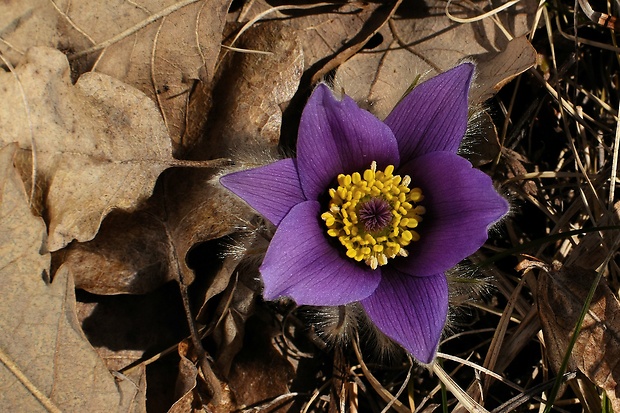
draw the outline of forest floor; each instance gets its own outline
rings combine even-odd
[[[349,1],[275,0],[118,0],[107,2],[56,0],[6,1],[0,3],[0,276],[0,411],[101,412],[400,412],[620,412],[620,304],[618,169],[620,130],[618,124],[620,51],[615,33],[618,4],[604,2],[436,0]],[[364,325],[337,339],[329,335],[330,326],[339,320],[338,308],[297,307],[292,300],[264,301],[258,267],[274,228],[218,182],[223,173],[265,164],[293,154],[302,109],[320,80],[352,97],[361,106],[383,120],[411,86],[464,62],[474,62],[478,68],[470,94],[470,125],[459,154],[489,175],[512,209],[493,229],[486,245],[450,272],[450,319],[432,365],[417,364],[398,346],[364,336]]]

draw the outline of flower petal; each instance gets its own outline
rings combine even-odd
[[[394,109],[384,121],[392,129],[398,142],[402,162],[433,151],[445,151],[456,152],[466,131],[468,116],[468,94],[470,83],[475,67],[470,63],[465,63],[426,81],[415,87]]]
[[[376,161],[381,170],[390,164],[398,166],[399,160],[398,148],[395,137],[389,127],[368,112],[360,108],[350,97],[346,96],[340,101],[335,98],[331,90],[325,84],[320,84],[312,94],[302,114],[298,135],[297,152],[300,180],[307,199],[315,199],[326,190],[339,174],[365,170],[370,167],[372,160]]]
[[[427,210],[417,230],[421,237],[419,241],[412,244],[408,250],[410,257],[395,260],[394,264],[399,270],[411,275],[424,276],[444,272],[480,248],[488,238],[488,228],[508,212],[509,207],[508,202],[497,193],[489,176],[476,169],[465,159],[450,152],[434,152],[418,158],[402,167],[398,173],[411,175],[412,180],[411,187],[420,187],[425,198],[421,203]]]
[[[231,173],[220,178],[220,183],[245,201],[271,222],[277,226],[294,205],[306,200],[302,191],[297,171],[296,160],[288,158],[258,168]]]
[[[446,276],[442,274],[426,277],[416,277],[404,274],[390,267],[383,270],[382,279],[376,291],[370,296],[361,302],[366,312],[371,319],[382,332],[400,344],[418,360],[426,364],[431,363],[434,358],[446,320],[448,308],[448,290]]]
[[[326,306],[347,304],[365,298],[375,290],[381,279],[381,271],[371,269],[341,255],[337,248],[329,243],[320,219],[320,204],[315,201],[307,201],[294,206],[289,213],[282,221],[272,240],[260,269],[265,286],[264,296],[268,301],[284,295],[291,297],[300,305],[311,305]]]

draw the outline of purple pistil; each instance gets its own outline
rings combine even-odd
[[[371,233],[380,231],[386,228],[392,219],[391,206],[387,201],[381,198],[372,198],[361,205],[358,211],[358,215],[359,221],[363,224],[366,231]]]

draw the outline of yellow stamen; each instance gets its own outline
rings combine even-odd
[[[410,189],[411,178],[407,176],[393,175],[394,165],[388,165],[384,171],[377,171],[377,165],[374,160],[369,168],[361,174],[357,172],[350,175],[341,174],[337,177],[338,187],[328,190],[331,198],[328,211],[320,216],[325,222],[328,235],[337,239],[346,249],[347,256],[358,261],[363,261],[373,269],[387,264],[389,259],[399,256],[406,257],[409,253],[404,247],[420,239],[420,235],[414,230],[422,220],[425,208],[417,204],[424,199],[421,189],[417,188]],[[368,202],[374,202],[376,206],[368,211],[375,211],[380,216],[369,225],[363,209]]]

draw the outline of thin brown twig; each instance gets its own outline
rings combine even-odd
[[[155,78],[156,74],[156,67],[155,63],[157,47],[160,33],[167,17],[163,16],[161,20],[155,34],[152,45],[150,59],[150,78],[155,96],[156,102],[164,123],[168,129],[170,128],[168,122],[166,114],[164,110],[160,95],[157,91],[159,89]]]

